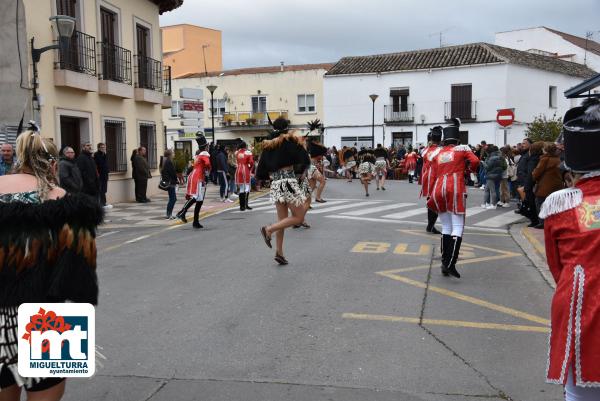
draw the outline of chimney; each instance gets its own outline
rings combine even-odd
[[[284,70],[284,61],[281,61],[280,64],[281,64],[280,69],[281,72],[285,71]]]

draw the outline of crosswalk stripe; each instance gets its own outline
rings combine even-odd
[[[474,207],[470,208],[467,208],[466,213],[466,217],[469,218],[486,211],[487,209],[479,207]]]
[[[346,203],[348,202],[346,201],[338,200],[340,201],[329,201],[325,204],[319,203],[314,203],[314,202],[310,205],[314,208],[322,208],[326,206],[339,204]],[[275,206],[271,204],[268,204],[270,205],[255,208],[253,207],[254,212],[255,211],[270,211],[268,212],[275,210]],[[239,211],[235,211],[232,213],[242,213],[242,212],[238,210]]]
[[[484,227],[488,227],[495,228],[508,225],[519,220],[523,218],[521,215],[515,214],[513,210],[507,212],[479,222],[474,224],[475,226]]]
[[[410,206],[417,205],[414,203],[398,203],[396,204],[379,206],[375,207],[348,212],[340,213],[344,215],[359,216],[374,213]]]
[[[256,206],[270,205],[271,203],[271,201],[269,200],[261,200],[263,201],[258,201],[250,202],[249,205],[253,207]]]
[[[399,220],[418,215],[427,213],[426,212],[426,208],[417,208],[419,209],[414,209],[397,213],[382,216],[382,218],[395,219]]]
[[[338,210],[340,210],[348,208],[353,208],[371,205],[379,203],[380,202],[374,201],[369,201],[365,202],[348,203],[341,205],[332,207],[327,207],[316,210],[313,210],[308,213],[312,214],[317,214],[326,213]],[[328,202],[328,206],[332,203],[333,202]]]

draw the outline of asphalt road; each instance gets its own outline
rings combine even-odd
[[[307,217],[312,229],[287,230],[285,251],[289,266],[277,266],[259,234],[259,227],[274,220],[275,212],[259,199],[251,212],[226,211],[203,221],[205,228],[196,232],[191,225],[126,229],[109,234],[101,229],[98,241],[101,297],[97,312],[97,342],[108,359],[93,379],[69,379],[65,400],[220,400],[332,400],[336,401],[381,400],[562,400],[562,388],[544,383],[547,349],[549,307],[552,290],[507,232],[507,225],[515,220],[508,209],[475,212],[468,218],[459,270],[464,276],[459,280],[440,276],[437,237],[424,233],[424,202],[418,199],[418,186],[390,181],[385,192],[371,188],[372,195],[366,199],[357,181],[330,180],[324,197],[330,202],[316,207]],[[473,188],[469,206],[480,205],[482,192]]]

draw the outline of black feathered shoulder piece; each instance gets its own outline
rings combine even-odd
[[[69,195],[57,200],[49,200],[40,204],[29,204],[20,202],[0,203],[0,306],[15,306],[25,302],[62,302],[66,300],[96,304],[98,299],[98,289],[96,271],[96,228],[103,220],[103,210],[97,201],[86,195]]]

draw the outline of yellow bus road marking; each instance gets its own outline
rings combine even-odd
[[[456,265],[462,266],[476,263],[495,260],[499,260],[511,257],[520,256],[519,254],[515,254],[511,255],[499,255],[483,257],[474,259],[464,260],[459,260]],[[428,264],[420,265],[402,268],[394,269],[378,272],[376,274],[388,273],[392,274],[397,273],[402,273],[414,271],[423,270],[429,269],[430,265]]]
[[[484,300],[442,288],[433,286],[427,286],[425,283],[395,274],[383,272],[378,272],[379,275],[417,287],[425,289],[426,288],[430,291],[473,304],[489,309],[526,320],[545,325],[549,325],[550,321],[544,318],[504,306],[495,304]]]
[[[495,330],[526,332],[530,332],[549,333],[550,329],[548,327],[520,325],[489,323],[452,320],[428,319],[424,319],[396,316],[349,313],[345,313],[341,316],[345,319],[376,321],[398,322],[428,325],[437,325],[453,327],[473,328]]]
[[[417,252],[408,251],[410,245],[405,243],[400,243],[395,248],[393,253],[396,254],[406,255],[419,256],[423,256],[430,255],[432,251],[432,245],[423,244],[419,245],[419,248]]]
[[[537,252],[545,259],[546,255],[545,246],[538,241],[530,232],[524,228],[520,231],[529,241],[534,247]]]

